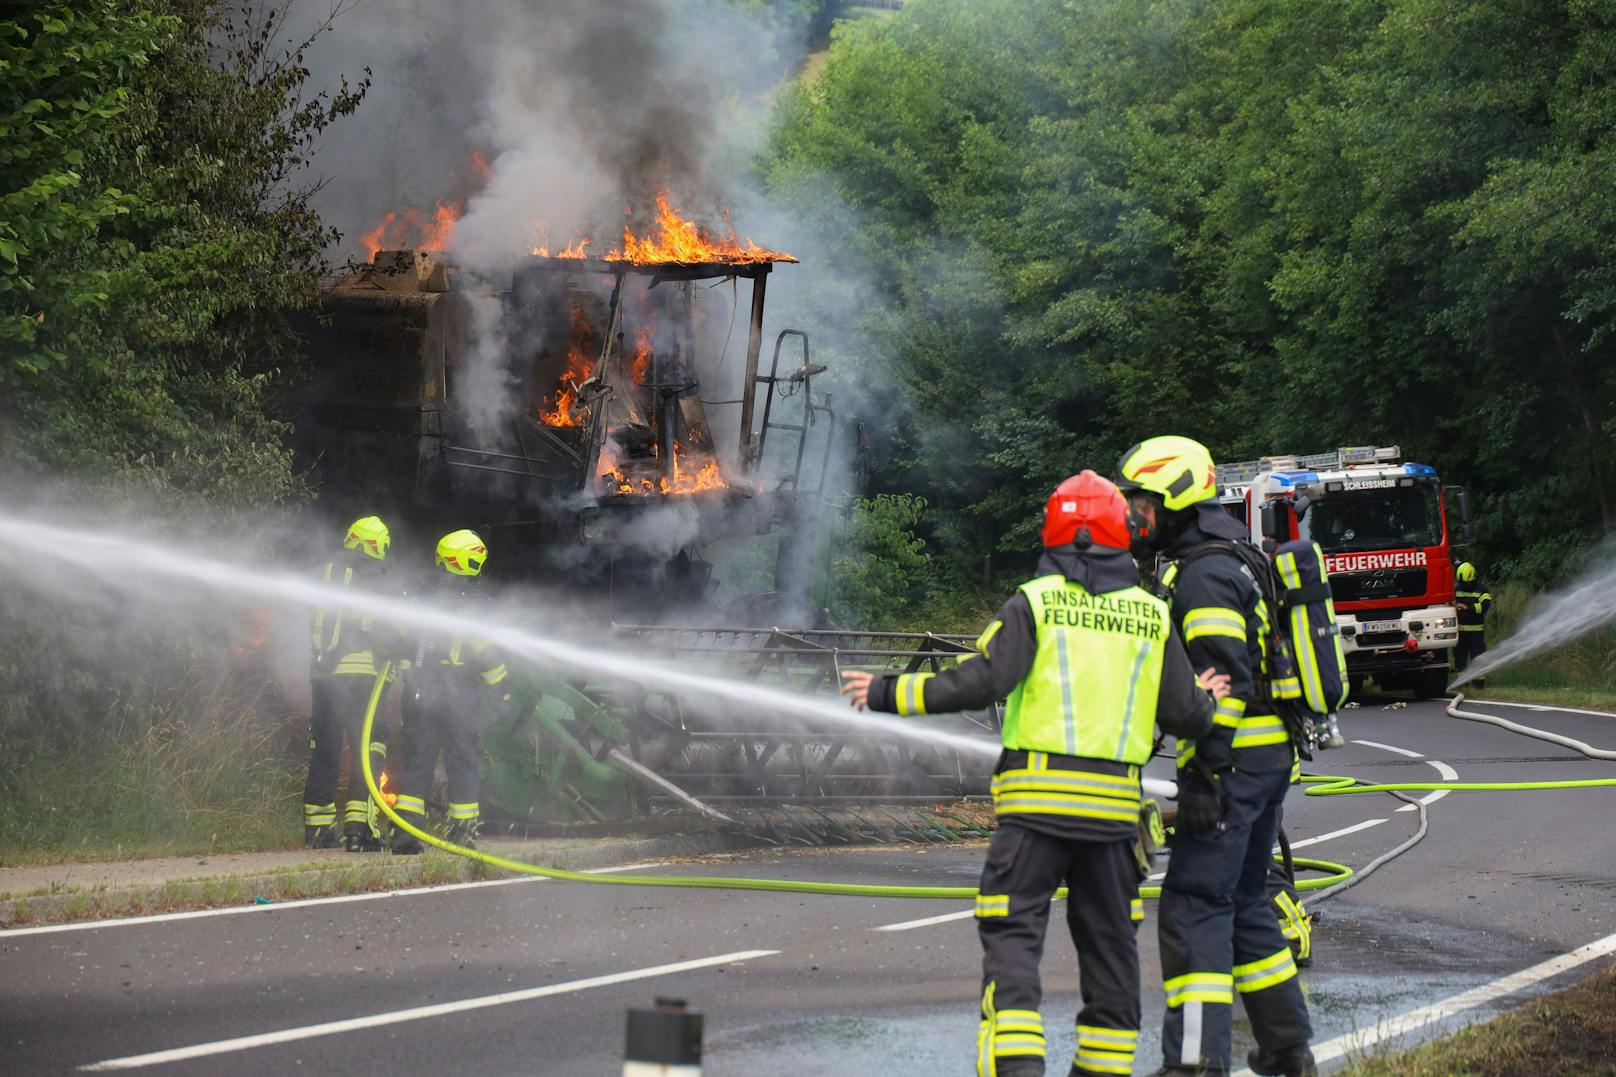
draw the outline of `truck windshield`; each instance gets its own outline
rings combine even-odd
[[[1442,521],[1437,490],[1434,482],[1424,481],[1411,486],[1396,486],[1380,489],[1328,493],[1312,503],[1303,524],[1308,536],[1328,552],[1400,549],[1439,545],[1442,539]]]

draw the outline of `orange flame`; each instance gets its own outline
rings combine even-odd
[[[586,249],[593,240],[586,238],[574,240],[560,251],[552,254],[547,243],[542,242],[531,249],[531,255],[538,257],[552,257],[562,259],[587,259]]]
[[[389,806],[395,806],[398,798],[398,794],[387,791],[388,780],[388,776],[384,771],[380,776],[378,782],[378,789],[382,794],[382,798]]]
[[[743,264],[770,262],[797,262],[796,258],[787,253],[767,250],[727,229],[724,236],[709,234],[693,222],[680,217],[670,204],[668,192],[664,191],[656,197],[658,211],[655,231],[641,237],[625,226],[622,249],[609,251],[604,257],[609,261],[626,261],[635,264],[689,264],[710,263]]]
[[[461,212],[459,205],[439,201],[430,218],[425,218],[420,210],[411,206],[399,212],[388,211],[375,229],[360,235],[360,242],[366,249],[368,259],[373,260],[381,249],[408,249],[442,251],[448,248]]]
[[[635,329],[635,344],[630,366],[631,383],[643,386],[649,374],[652,357],[652,338],[654,331],[651,326],[643,326]]]
[[[635,481],[628,478],[610,445],[602,446],[595,474],[601,482],[602,492],[607,494],[648,496],[658,494],[670,496],[681,496],[729,489],[729,483],[724,479],[716,457],[704,453],[698,455],[702,465],[693,473],[681,463],[685,452],[676,445],[674,452],[673,479],[661,475],[655,479],[641,478]]]
[[[553,399],[547,396],[544,400],[552,406],[540,408],[538,414],[539,421],[554,428],[576,428],[579,424],[578,418],[572,414],[577,400],[579,388],[593,370],[594,342],[593,333],[584,316],[581,304],[573,303],[570,312],[572,336],[567,355],[567,368],[558,381],[557,391]]]

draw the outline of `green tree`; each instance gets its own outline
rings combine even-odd
[[[0,136],[5,181],[0,200],[0,386],[4,392],[3,447],[7,469],[32,474],[68,474],[92,483],[243,506],[272,504],[299,497],[300,486],[267,405],[275,375],[296,360],[298,343],[287,316],[311,305],[330,235],[307,202],[312,188],[305,169],[313,142],[330,123],[357,107],[367,83],[309,93],[301,46],[279,50],[280,10],[238,14],[214,0],[35,2],[17,4],[0,28],[0,65],[8,86]]]

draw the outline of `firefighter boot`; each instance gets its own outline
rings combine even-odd
[[[373,834],[368,826],[361,825],[347,828],[344,835],[346,851],[350,853],[377,852],[384,848],[384,844],[379,837]]]
[[[305,826],[305,846],[312,849],[329,849],[337,847],[339,840],[334,826],[330,825]]]
[[[423,845],[418,839],[404,831],[400,830],[394,833],[391,840],[390,851],[396,855],[420,855],[423,851]]]
[[[451,825],[446,835],[447,840],[452,843],[467,848],[475,848],[478,825],[476,820],[458,820]]]
[[[1307,1044],[1302,1045],[1271,1053],[1261,1048],[1251,1050],[1248,1054],[1248,1065],[1254,1073],[1268,1077],[1317,1077],[1318,1072],[1314,1058]]]

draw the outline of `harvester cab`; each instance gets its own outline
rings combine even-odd
[[[490,569],[500,580],[564,584],[613,619],[647,620],[657,606],[705,609],[713,586],[700,548],[720,539],[781,533],[776,589],[805,603],[813,542],[838,420],[828,397],[813,388],[824,367],[812,362],[807,333],[783,329],[763,367],[765,289],[775,262],[794,259],[776,252],[740,249],[718,262],[671,262],[646,258],[533,255],[515,264],[507,290],[468,278],[436,251],[383,251],[325,291],[323,320],[310,331],[313,375],[296,400],[300,447],[326,500],[378,506],[423,533],[471,522],[499,553]]]

